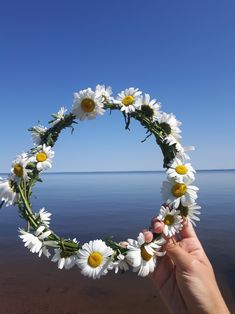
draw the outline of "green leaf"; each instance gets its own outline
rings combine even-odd
[[[26,167],[27,169],[31,169],[32,170],[36,168],[36,164],[32,162],[31,162],[29,163],[28,163]]]

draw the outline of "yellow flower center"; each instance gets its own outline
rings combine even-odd
[[[101,265],[101,264],[103,260],[103,256],[98,252],[94,252],[92,253],[91,253],[88,259],[88,263],[91,267],[95,268]]]
[[[182,175],[186,174],[188,170],[186,166],[184,165],[179,165],[177,166],[176,166],[175,170],[178,174]]]
[[[174,222],[174,216],[169,214],[167,215],[166,216],[164,220],[164,224],[168,225],[172,225]]]
[[[22,177],[23,175],[23,167],[19,164],[15,164],[13,170],[15,175],[19,177]]]
[[[84,98],[81,103],[81,107],[84,112],[88,113],[93,112],[93,111],[95,107],[95,103],[93,99],[88,98]]]
[[[140,250],[141,248],[141,254],[142,258],[146,261],[149,261],[153,256],[146,251],[145,246],[146,245],[142,244]]]
[[[126,106],[128,106],[132,104],[133,104],[134,100],[134,97],[130,95],[127,95],[129,96],[125,96],[122,100],[122,103]]]
[[[180,197],[184,195],[186,193],[187,187],[185,184],[181,183],[175,183],[172,188],[172,194],[176,197]]]
[[[47,160],[47,156],[45,152],[39,152],[38,154],[37,152],[36,158],[38,162],[43,162]]]

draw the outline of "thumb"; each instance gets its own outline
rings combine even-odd
[[[181,247],[180,247],[178,243],[175,243],[171,240],[165,245],[166,253],[171,259],[180,271],[187,271],[189,270],[193,260],[192,256],[188,253]]]

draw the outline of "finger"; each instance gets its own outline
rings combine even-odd
[[[180,234],[182,238],[182,239],[187,238],[197,238],[197,236],[191,223],[189,222],[187,223],[186,221],[183,225],[183,227],[180,233]]]
[[[192,263],[193,257],[181,247],[180,246],[178,243],[175,243],[171,240],[166,244],[165,249],[166,249],[166,253],[172,260],[178,269],[182,270],[183,271],[188,271],[190,266]]]
[[[152,279],[158,289],[161,289],[162,287],[169,278],[174,268],[174,265],[172,261],[169,256],[165,255],[165,256],[161,258],[157,266],[156,270],[152,273],[150,273],[149,277]]]
[[[153,233],[150,231],[146,229],[145,229],[141,232],[144,234],[145,240],[146,243],[150,243],[153,239]]]

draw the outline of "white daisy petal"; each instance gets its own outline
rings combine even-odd
[[[39,220],[39,222],[43,224],[47,227],[49,227],[50,223],[50,219],[51,213],[48,212],[44,209],[46,208],[41,208],[43,209],[40,209],[38,213],[35,213],[35,217]]]
[[[64,267],[65,262],[65,258],[60,258],[58,262],[58,268],[61,269]]]
[[[0,177],[0,201],[4,201],[4,202],[7,207],[14,204],[15,200],[16,202],[17,194],[13,191],[12,187],[12,184],[10,180],[8,179],[4,179]]]
[[[143,233],[140,233],[137,239],[137,241],[129,239],[128,240],[129,245],[127,247],[126,259],[129,265],[133,266],[133,271],[137,272],[138,270],[138,275],[144,277],[148,275],[149,273],[153,271],[156,265],[156,260],[155,255],[162,255],[165,253],[161,252],[160,253],[162,254],[158,254],[159,250],[162,248],[162,244],[165,243],[160,240],[150,243],[146,243],[143,241],[144,237]]]
[[[45,228],[45,226],[41,226],[35,231],[35,235],[22,229],[19,229],[20,234],[19,236],[22,240],[24,242],[24,246],[28,248],[32,253],[38,253],[39,257],[43,254],[47,257],[51,256],[50,255],[50,253],[46,247],[47,244],[43,240],[51,234],[51,231],[46,231],[44,234],[43,232]]]
[[[154,121],[156,121],[158,117],[160,114],[159,110],[161,106],[159,102],[158,102],[154,99],[150,101],[150,95],[148,94],[143,94],[145,95],[141,96],[137,99],[137,103],[136,107],[140,110],[141,110],[144,115]]]
[[[181,182],[181,183],[175,181],[168,178],[169,181],[164,181],[162,185],[162,190],[161,190],[163,201],[169,204],[170,204],[176,208],[178,208],[181,202],[184,206],[187,205],[194,203],[197,198],[197,193],[195,192],[199,190],[196,186],[188,185],[184,182],[185,183]]]
[[[94,240],[84,244],[80,250],[78,251],[77,258],[76,262],[78,267],[81,269],[81,273],[86,276],[91,277],[94,279],[99,278],[100,278],[100,276],[106,275],[109,268],[109,266],[111,262],[111,257],[113,254],[113,250],[105,244],[105,242],[101,240]]]
[[[29,174],[33,171],[26,168],[30,160],[29,159],[27,153],[23,153],[19,155],[18,155],[14,161],[12,163],[11,173],[12,173],[11,179],[19,184],[21,181],[22,180],[29,181]]]
[[[136,89],[132,87],[130,88],[125,90],[119,93],[117,99],[117,103],[119,104],[120,108],[121,111],[125,111],[126,114],[133,112],[140,106],[139,103],[139,97],[142,93],[138,88]]]
[[[39,125],[38,126],[34,126],[31,130],[32,140],[33,138],[33,143],[36,145],[41,145],[42,139],[42,138],[47,130],[47,128],[43,126]]]
[[[195,215],[200,215],[200,211],[197,210],[202,208],[195,203],[193,203],[186,206],[182,206],[180,207],[181,213],[186,219],[187,222],[191,222],[194,226],[196,225],[195,221],[200,221],[200,218]]]
[[[34,156],[30,157],[29,161],[36,163],[37,170],[40,171],[44,171],[52,167],[52,163],[54,156],[54,151],[52,151],[51,146],[47,146],[44,144],[37,147],[37,150]]]
[[[57,114],[53,114],[53,117],[56,119],[51,122],[53,126],[54,125],[55,125],[59,122],[65,119],[65,114],[67,111],[68,110],[64,107],[61,107]]]
[[[160,221],[162,221],[164,223],[163,234],[167,237],[171,237],[177,233],[181,230],[183,226],[182,224],[183,220],[180,214],[180,211],[173,208],[172,209],[168,206],[161,206],[161,215],[158,215],[157,219]]]
[[[98,89],[96,93],[89,88],[74,94],[74,99],[72,111],[76,118],[80,119],[81,121],[85,119],[85,118],[89,119],[93,119],[98,115],[103,115],[105,111],[103,107],[104,107],[103,101],[103,97],[99,88]]]
[[[194,175],[195,171],[192,167],[190,163],[186,163],[185,165],[184,158],[181,156],[176,156],[168,165],[169,168],[168,168],[166,172],[168,176],[171,180],[173,177],[175,181],[181,183],[191,184],[194,180]]]
[[[170,145],[176,144],[179,140],[181,137],[180,135],[181,131],[179,128],[179,127],[181,124],[181,122],[177,121],[174,115],[172,114],[168,114],[164,112],[158,115],[157,120],[157,121],[163,129],[165,131],[166,135],[165,141]]]
[[[111,98],[112,93],[112,89],[109,85],[107,88],[103,85],[97,85],[96,87],[95,94],[97,98],[101,99],[101,100],[104,104],[105,102],[112,103],[114,101],[112,97]]]
[[[65,257],[63,254],[61,257],[62,251],[59,247],[58,249],[55,249],[54,252],[55,253],[51,260],[53,262],[58,262],[58,268],[61,269],[65,268],[66,269],[70,269],[75,265],[77,260],[77,256],[76,255],[72,255]]]

